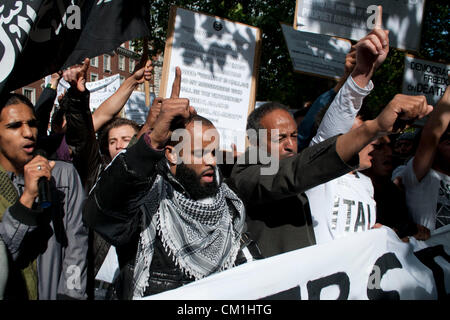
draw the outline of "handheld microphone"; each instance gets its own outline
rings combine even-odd
[[[51,196],[50,185],[48,179],[45,177],[41,177],[38,181],[38,188],[39,206],[43,209],[47,208],[51,206]],[[35,152],[35,156],[38,155],[47,158],[47,155],[45,151],[41,149],[37,149]]]

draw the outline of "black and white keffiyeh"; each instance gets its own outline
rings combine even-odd
[[[233,266],[240,248],[240,238],[245,224],[245,215],[243,203],[225,183],[221,184],[213,201],[209,204],[193,200],[178,191],[165,179],[158,174],[148,195],[149,199],[145,205],[143,224],[143,230],[141,230],[134,272],[134,283],[133,298],[142,297],[149,282],[151,263],[154,251],[154,243],[156,235],[159,235],[166,250],[172,257],[176,265],[187,275],[193,277],[197,280],[219,271],[225,270]]]

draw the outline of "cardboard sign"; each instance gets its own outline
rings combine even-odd
[[[403,81],[402,93],[409,95],[425,95],[427,99],[428,104],[435,106],[443,95],[449,82],[450,65],[419,59],[411,55],[405,55],[405,67]]]
[[[389,30],[390,46],[398,49],[419,51],[421,30],[425,0],[380,0],[375,2],[371,0],[297,0],[294,27],[297,30],[340,37],[358,41],[372,30],[375,17],[375,13],[369,6],[381,5],[383,16],[383,28]]]
[[[175,7],[172,7],[164,57],[163,72],[160,91],[162,96],[166,98],[170,96],[176,66],[180,67],[182,74],[180,98],[188,98],[198,114],[211,120],[220,133],[221,140],[220,145],[223,150],[231,150],[231,143],[236,144],[238,152],[244,152],[246,140],[246,128],[247,116],[254,109],[261,33],[258,28],[216,17]]]
[[[335,38],[325,35],[299,31],[285,24],[281,24],[283,33],[293,65],[294,71],[329,78],[338,79],[344,75],[345,57],[351,48],[351,42],[348,40]]]

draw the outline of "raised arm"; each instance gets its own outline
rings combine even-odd
[[[413,167],[416,177],[419,182],[423,179],[433,165],[437,149],[441,138],[446,132],[448,134],[450,118],[450,88],[447,86],[445,93],[439,101],[431,114],[424,127],[418,147],[413,162]]]
[[[158,117],[161,110],[162,103],[164,99],[159,97],[154,99],[153,103],[150,109],[145,122],[138,134],[137,137],[138,138],[143,134],[153,129],[156,122],[157,117]],[[181,69],[178,67],[176,67],[175,74],[175,78],[173,84],[170,98],[175,99],[179,98],[181,87]]]
[[[131,76],[126,79],[116,92],[100,105],[98,109],[92,114],[95,133],[104,125],[104,124],[117,115],[124,106],[131,95],[138,85],[142,83],[146,80],[150,80],[152,76],[152,72],[153,68],[151,60],[141,60],[140,64],[136,68],[135,72]]]
[[[363,148],[372,141],[380,137],[394,132],[398,120],[406,121],[412,119],[422,118],[432,111],[432,106],[428,105],[425,96],[410,96],[401,94],[397,94],[374,120],[370,120],[366,121],[359,127],[351,130],[347,133],[338,137],[336,144],[336,150],[343,161],[348,161]]]
[[[57,87],[61,77],[62,73],[58,72],[51,75],[51,79],[49,83],[51,88],[45,87],[43,91],[35,105],[35,110],[38,121],[38,136],[47,136],[47,131],[51,113],[57,93]]]
[[[382,30],[382,7],[378,6],[379,10],[374,29],[365,37],[360,40],[355,46],[356,52],[356,65],[351,75],[357,85],[362,88],[366,87],[374,73],[385,60],[389,52],[389,30]]]
[[[126,245],[139,230],[140,218],[139,199],[141,199],[150,185],[151,178],[155,172],[156,163],[163,158],[164,154],[162,150],[156,150],[150,147],[145,140],[145,137],[141,137],[134,145],[126,149],[117,155],[113,161],[102,171],[97,181],[91,191],[83,209],[83,220],[86,225],[92,228],[102,236],[106,241],[115,246]]]
[[[139,229],[140,217],[140,205],[139,201],[151,187],[152,180],[156,172],[156,165],[164,156],[164,147],[171,134],[171,122],[178,117],[188,118],[194,110],[189,105],[189,99],[165,99],[162,104],[161,111],[151,132],[143,134],[137,143],[118,154],[110,164],[101,174],[95,186],[90,193],[83,212],[83,218],[85,223],[96,231],[107,241],[116,246],[127,244]]]
[[[239,159],[232,172],[231,177],[227,182],[234,188],[247,204],[259,204],[274,200],[282,199],[301,192],[336,178],[357,168],[358,164],[358,154],[367,144],[381,136],[391,133],[394,129],[395,122],[401,116],[403,120],[423,117],[431,111],[432,107],[427,104],[424,96],[417,96],[396,95],[394,98],[376,119],[364,122],[361,126],[342,135],[333,137],[305,149],[297,155],[279,161],[279,169],[276,173],[263,175],[261,169],[263,165],[243,164],[239,163],[250,163],[247,159],[249,151],[245,154],[245,159]]]
[[[389,51],[389,43],[388,32],[381,29],[381,18],[379,18],[375,28],[365,37],[358,41],[354,47],[356,58],[356,63],[351,75],[346,81],[336,96],[325,114],[316,134],[313,138],[311,144],[318,143],[338,134],[349,132],[360,109],[364,98],[370,93],[373,88],[373,84],[371,78],[376,70],[385,60]]]
[[[265,166],[261,164],[253,164],[252,156],[256,151],[252,145],[245,154],[241,155],[233,169],[230,178],[226,181],[229,186],[235,190],[244,202],[248,205],[258,205],[290,197],[345,174],[353,170],[357,167],[359,160],[357,154],[354,158],[344,162],[336,151],[336,141],[337,137],[333,137],[316,145],[308,147],[296,155],[280,160],[278,170],[273,174],[264,174],[262,170]],[[273,162],[279,159],[272,159]]]
[[[99,145],[95,135],[92,118],[89,106],[89,92],[85,86],[87,71],[89,64],[89,59],[85,59],[84,64],[74,66],[65,71],[63,75],[65,79],[71,86],[60,104],[66,108],[66,141],[72,150],[73,163],[79,174],[84,187],[88,190],[92,187],[97,177],[101,162],[101,157],[99,151]]]

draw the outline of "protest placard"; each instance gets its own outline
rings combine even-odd
[[[117,74],[97,81],[91,82],[86,82],[86,87],[90,92],[90,99],[89,104],[91,112],[93,112],[106,100],[114,93],[117,91],[120,86],[120,76],[121,75]],[[70,84],[63,79],[61,79],[58,85],[57,90],[57,97],[54,103],[59,105],[58,97],[70,88]],[[46,84],[49,82],[49,76],[47,76],[45,80]]]
[[[450,65],[416,58],[412,55],[405,55],[405,65],[402,90],[402,94],[413,95],[425,95],[427,99],[428,104],[435,106],[444,93],[449,81],[448,79],[450,70]]]
[[[248,114],[253,110],[255,103],[256,83],[261,37],[259,29],[251,26],[217,17],[183,9],[176,7],[172,7],[164,56],[163,73],[160,86],[160,92],[163,97],[169,97],[172,83],[175,76],[175,67],[180,67],[182,73],[180,97],[189,99],[191,104],[196,110],[198,114],[211,120],[220,133],[221,145],[222,150],[231,150],[231,143],[236,144],[238,152],[244,152],[246,141],[246,124]]]
[[[296,30],[287,24],[281,23],[283,34],[288,48],[294,71],[327,78],[339,79],[344,73],[345,61],[345,57],[351,48],[351,42],[345,39],[341,39],[325,35],[306,32]]]
[[[297,30],[340,37],[357,41],[363,37],[372,30],[376,15],[375,9],[377,5],[382,5],[383,21],[383,28],[388,29],[389,31],[390,46],[400,49],[415,51],[419,51],[421,31],[425,0],[382,0],[375,2],[371,0],[360,0],[356,1],[350,0],[297,0],[294,27]]]

